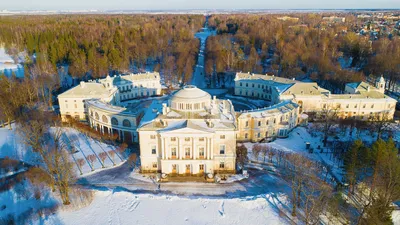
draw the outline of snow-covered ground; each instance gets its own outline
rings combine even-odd
[[[235,198],[231,199],[219,198],[187,198],[175,196],[161,195],[135,194],[127,192],[97,191],[95,194],[94,201],[88,206],[78,210],[70,211],[60,211],[50,217],[44,224],[141,224],[149,225],[156,224],[174,225],[187,224],[250,224],[254,225],[263,224],[288,224],[273,207],[270,196],[266,195],[247,198]]]
[[[22,65],[17,63],[15,63],[14,59],[12,59],[10,55],[8,55],[3,47],[0,47],[0,74],[3,73],[8,76],[11,76],[13,72],[15,73],[17,77],[23,77],[24,75],[24,69]],[[21,61],[23,60],[22,58]]]
[[[77,175],[80,175],[81,170],[84,175],[93,171],[91,170],[99,170],[112,167],[120,164],[125,161],[125,156],[117,151],[115,146],[105,144],[90,138],[79,132],[71,128],[65,128],[65,132],[62,138],[63,142],[67,144],[68,147],[71,151],[75,148],[75,153],[71,154],[72,159],[75,162]],[[0,128],[0,158],[7,157],[18,160],[34,165],[38,163],[38,155],[30,150],[30,148],[23,144],[13,124],[13,130],[9,130],[8,128]],[[95,159],[93,163],[88,161],[89,155],[94,155]],[[106,154],[106,158],[103,163],[100,156],[101,153]],[[79,159],[83,159],[84,163],[82,169],[78,163]]]

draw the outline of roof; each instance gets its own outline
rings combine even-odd
[[[85,98],[100,98],[107,97],[111,95],[118,90],[115,88],[106,88],[103,84],[94,82],[81,82],[79,85],[72,88],[57,96],[60,98],[70,97]]]
[[[132,74],[126,74],[114,76],[113,77],[109,76],[108,76],[104,79],[100,80],[100,82],[107,82],[111,81],[116,85],[121,85],[144,80],[159,80],[160,78],[160,76],[158,72],[154,72],[150,73],[149,72],[145,73],[140,73],[136,74],[130,73]]]
[[[323,93],[329,93],[329,91],[318,86],[319,85],[315,82],[306,83],[300,82],[292,85],[288,88],[280,93],[284,94],[282,95],[293,95],[291,94],[298,95],[320,95]]]
[[[253,117],[258,118],[273,116],[283,114],[291,111],[294,109],[298,108],[298,104],[295,103],[291,101],[283,101],[281,102],[272,106],[250,111],[243,112],[239,117],[239,119],[241,118],[245,118],[249,116]]]
[[[193,85],[187,85],[182,89],[176,92],[171,99],[171,101],[183,101],[200,100],[204,99],[205,100],[209,100],[211,99],[211,95],[208,93],[200,89]]]
[[[277,82],[283,84],[291,84],[299,82],[299,81],[292,79],[285,78],[281,77],[273,76],[275,75],[271,75],[265,74],[267,75],[259,74],[241,73],[236,73],[235,81],[238,80],[262,80],[272,82]]]

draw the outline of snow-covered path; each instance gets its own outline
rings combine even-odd
[[[215,35],[215,31],[208,29],[208,22],[206,21],[204,28],[199,32],[195,34],[195,37],[200,39],[200,50],[198,55],[198,59],[192,78],[192,82],[190,84],[195,85],[199,88],[206,88],[207,86],[205,79],[205,69],[204,71],[205,60],[204,56],[206,45],[206,41],[209,36],[214,35]]]

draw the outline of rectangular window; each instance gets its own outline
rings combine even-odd
[[[221,155],[225,154],[225,145],[220,145],[220,153]]]
[[[374,104],[373,105],[372,103],[371,108],[374,108]]]
[[[150,135],[150,139],[155,139],[156,137],[156,135]]]
[[[199,166],[199,170],[200,172],[204,172],[204,164],[200,164]]]
[[[176,158],[177,154],[177,151],[175,147],[171,148],[171,154],[172,158]]]
[[[225,139],[225,135],[220,135],[220,139]]]
[[[225,167],[225,166],[224,162],[220,162],[219,168],[222,169],[226,168]]]
[[[176,137],[171,137],[171,141],[176,141]]]
[[[156,162],[153,162],[152,166],[154,167],[152,168],[157,168],[158,167]]]
[[[205,154],[204,147],[200,147],[199,150],[199,156],[200,158],[204,158],[204,152]]]
[[[199,141],[204,141],[204,138],[199,138]]]
[[[248,127],[249,126],[249,122],[247,121],[246,120],[245,126]]]
[[[357,108],[357,104],[356,104],[354,108]]]
[[[156,154],[156,146],[152,146],[151,150],[152,148],[152,154]]]
[[[190,141],[190,138],[189,137],[185,137],[185,141]]]
[[[257,136],[259,139],[261,137],[261,133],[258,133]]]
[[[186,158],[190,158],[190,148],[186,147],[188,148],[185,148],[185,156]]]

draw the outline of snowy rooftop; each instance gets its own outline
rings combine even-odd
[[[299,106],[295,103],[291,101],[283,101],[275,105],[269,107],[248,111],[242,112],[240,116],[239,115],[239,119],[245,118],[249,115],[252,117],[260,118],[278,115],[288,112],[289,112],[298,107]]]
[[[108,112],[112,112],[117,114],[121,114],[134,116],[140,113],[143,109],[143,104],[139,103],[131,105],[130,105],[127,107],[122,107],[114,105],[104,102],[100,100],[91,100],[87,101],[87,104],[93,107],[95,107],[103,110]]]
[[[81,84],[77,86],[72,88],[61,94],[57,97],[66,98],[70,97],[87,98],[85,99],[92,98],[100,98],[107,97],[115,93],[118,90],[115,88],[106,88],[103,84],[94,82],[81,82]]]
[[[114,83],[112,84],[119,85],[128,84],[130,83],[147,80],[160,80],[160,76],[158,72],[154,72],[150,73],[151,72],[147,72],[145,73],[140,73],[136,74],[130,73],[132,74],[127,74],[112,76],[108,76],[104,79],[101,79],[100,81],[101,83],[105,82],[109,82],[110,81]]]

